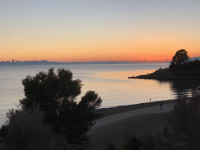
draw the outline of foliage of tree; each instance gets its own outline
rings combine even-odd
[[[49,69],[48,73],[40,72],[34,76],[27,76],[22,82],[24,86],[25,98],[20,101],[21,104],[24,109],[29,109],[38,105],[40,105],[41,111],[44,112],[45,118],[45,122],[53,126],[55,132],[63,135],[72,143],[78,143],[84,139],[86,133],[93,124],[94,126],[94,120],[98,118],[99,114],[94,110],[99,107],[102,101],[98,94],[93,91],[89,91],[81,98],[80,102],[76,102],[76,98],[81,92],[81,86],[82,88],[81,80],[72,80],[72,72],[68,70],[62,69],[58,69],[56,74],[53,69]]]
[[[186,62],[187,62],[188,58],[189,58],[187,54],[188,53],[185,49],[181,49],[179,50],[178,50],[173,58],[172,63],[176,64],[174,65],[178,64],[182,64]]]
[[[20,102],[21,106],[21,110],[13,111],[10,112],[9,122],[2,127],[0,131],[0,141],[5,141],[5,137],[11,137],[13,133],[15,138],[22,130],[24,133],[23,137],[26,137],[27,139],[22,139],[27,145],[27,140],[35,140],[32,136],[39,137],[33,133],[37,130],[36,134],[42,129],[41,134],[46,131],[43,127],[41,120],[43,121],[45,127],[51,127],[52,132],[58,137],[62,137],[71,145],[78,147],[85,143],[87,139],[86,133],[94,124],[96,119],[100,117],[100,114],[95,110],[101,105],[102,99],[93,91],[89,91],[82,97],[80,101],[77,101],[77,96],[80,95],[82,85],[80,79],[74,80],[73,75],[70,70],[60,69],[59,68],[56,73],[52,68],[45,72],[40,72],[33,76],[27,76],[22,82],[24,89],[25,96]],[[35,108],[39,108],[43,115],[42,119],[39,115],[30,115],[31,111],[35,110]],[[35,138],[38,140],[43,141],[43,136],[40,138]],[[36,122],[38,122],[41,128],[37,127]],[[46,133],[51,134],[49,128],[47,128],[49,132]],[[14,130],[14,125],[17,129]],[[28,122],[25,120],[29,118]],[[20,118],[22,120],[20,123]],[[27,134],[30,136],[28,138]],[[23,119],[25,115],[25,119]],[[10,132],[13,130],[14,132]],[[17,143],[20,141],[16,141]]]
[[[170,67],[171,68],[173,69],[176,65],[180,65],[187,62],[188,58],[189,58],[187,53],[189,53],[184,49],[180,49],[180,51],[179,49],[173,57]]]

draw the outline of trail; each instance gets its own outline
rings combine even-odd
[[[90,143],[88,149],[91,150],[104,150],[108,145],[112,143],[113,144],[118,145],[122,144],[127,137],[135,134],[140,135],[145,135],[146,133],[150,133],[155,132],[158,127],[160,127],[164,126],[168,123],[165,117],[169,114],[167,113],[173,110],[173,104],[164,104],[162,109],[161,111],[160,105],[152,106],[134,110],[129,111],[112,115],[107,117],[102,118],[97,120],[95,125],[92,127],[88,133],[89,139],[90,139]]]
[[[173,107],[173,104],[164,104],[162,109],[161,111],[160,105],[152,106],[139,109],[129,111],[117,114],[102,118],[97,120],[95,126],[94,125],[92,129],[95,128],[100,127],[107,124],[112,123],[116,121],[118,121],[131,117],[143,114],[150,114],[165,113],[171,111],[172,111]]]

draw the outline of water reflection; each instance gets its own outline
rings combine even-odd
[[[164,84],[168,83],[170,88],[174,93],[179,94],[183,94],[187,95],[190,94],[190,91],[196,89],[200,87],[200,80],[183,80],[179,79],[169,80],[163,80],[159,79],[159,81],[157,78],[157,80],[160,84]]]

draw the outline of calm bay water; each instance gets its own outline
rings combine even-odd
[[[128,76],[133,76],[143,74],[150,73],[155,70],[160,68],[164,68],[168,67],[169,63],[149,63],[151,64],[143,63],[139,64],[85,64],[63,65],[56,65],[52,66],[48,65],[40,66],[0,66],[0,125],[5,119],[5,115],[9,108],[15,108],[19,100],[23,98],[24,94],[23,89],[21,82],[27,75],[34,75],[40,71],[46,71],[52,67],[56,69],[63,68],[70,69],[74,75],[74,79],[81,79],[83,84],[82,93],[77,99],[78,102],[81,96],[85,94],[89,90],[93,90],[97,92],[102,98],[103,102],[101,107],[109,107],[121,105],[137,104],[138,103],[149,102],[150,97],[152,101],[157,101],[170,99],[174,99],[178,91],[184,92],[190,89],[187,85],[192,83],[185,83],[186,87],[182,86],[182,82],[176,82],[151,80],[129,79],[128,80]],[[199,84],[195,82],[195,87]]]

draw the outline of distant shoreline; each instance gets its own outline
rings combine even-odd
[[[47,61],[43,60],[45,61],[17,61],[13,62],[7,61],[0,62],[0,66],[22,66],[37,65],[63,65],[68,64],[66,65],[79,64],[144,64],[144,62],[136,62],[120,61],[100,61],[84,62],[55,62]],[[160,63],[168,63],[166,62],[145,62],[145,64]]]
[[[180,80],[200,80],[200,77],[146,77],[132,76],[133,77],[128,77],[128,79],[153,79],[168,80],[175,80],[173,79]]]
[[[148,74],[144,75],[134,76],[128,77],[128,79],[150,79],[165,80],[200,80],[200,77],[186,76],[177,76],[173,75],[172,70],[171,72],[169,68],[164,68],[166,69],[160,69],[155,71],[155,72]]]

